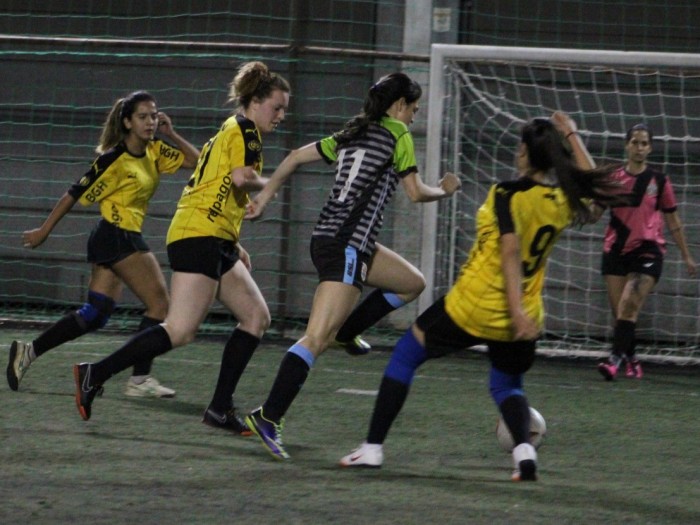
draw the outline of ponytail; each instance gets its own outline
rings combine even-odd
[[[593,215],[589,205],[584,199],[592,199],[604,205],[610,205],[626,203],[626,199],[620,195],[619,185],[611,176],[618,166],[605,166],[589,170],[582,170],[575,165],[572,159],[571,154],[564,146],[561,136],[549,119],[537,118],[529,122],[523,127],[522,136],[522,141],[527,147],[530,164],[534,171],[548,172],[552,170],[565,196],[574,216],[573,223],[577,225],[585,224],[591,221]]]
[[[334,135],[338,148],[347,143],[365,134],[370,123],[380,121],[389,109],[397,100],[404,98],[409,105],[422,97],[422,89],[419,84],[404,73],[393,73],[383,77],[369,88],[365,99],[362,113],[349,120],[342,129]]]

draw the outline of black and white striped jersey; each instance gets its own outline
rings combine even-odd
[[[334,237],[367,254],[373,253],[376,238],[383,222],[383,211],[390,201],[400,179],[411,173],[418,172],[412,136],[405,123],[386,116],[379,123],[371,123],[365,134],[336,150],[337,143],[333,137],[328,137],[316,143],[317,150],[328,163],[337,162],[335,181],[312,235]]]

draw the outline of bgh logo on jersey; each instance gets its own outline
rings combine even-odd
[[[104,181],[100,181],[92,187],[90,191],[84,196],[86,200],[92,203],[96,202],[98,197],[100,196],[107,187],[107,185]],[[81,185],[83,182],[81,178]]]
[[[161,143],[160,148],[160,155],[163,157],[175,160],[179,158],[181,151],[173,149]]]

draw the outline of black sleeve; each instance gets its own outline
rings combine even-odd
[[[124,149],[120,145],[106,152],[98,157],[93,163],[88,171],[77,181],[66,191],[77,201],[89,189],[97,182],[99,178],[116,159],[123,153]]]
[[[510,204],[513,192],[502,184],[498,184],[495,191],[495,212],[498,224],[500,235],[516,232],[513,219],[510,208]]]

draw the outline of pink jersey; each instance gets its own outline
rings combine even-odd
[[[675,196],[669,179],[663,174],[650,168],[636,176],[628,173],[623,166],[612,175],[622,184],[624,194],[631,196],[632,200],[632,206],[614,207],[610,208],[610,221],[605,232],[604,249],[606,253],[612,252],[620,254],[626,254],[645,243],[651,242],[657,244],[662,253],[665,253],[665,241],[663,235],[664,220],[662,214],[674,212],[677,208]]]

